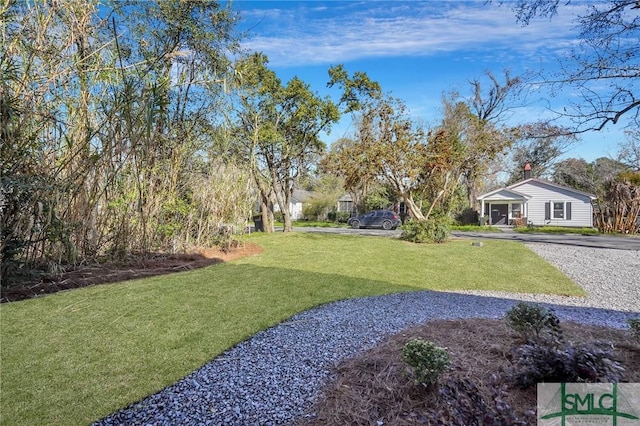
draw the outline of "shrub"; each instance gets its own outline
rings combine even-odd
[[[456,225],[478,225],[479,221],[479,216],[478,212],[471,208],[467,208],[456,214],[455,219]]]
[[[278,211],[273,213],[274,221],[277,222],[284,222],[284,216],[282,212],[280,211]]]
[[[440,243],[445,241],[450,235],[450,230],[445,221],[441,219],[430,219],[426,221],[411,221],[401,227],[403,231],[400,239],[416,243]]]
[[[429,342],[419,339],[414,339],[405,344],[402,351],[403,361],[409,365],[412,369],[412,376],[415,381],[424,386],[428,386],[436,382],[439,375],[447,369],[451,363],[446,349],[436,346],[433,342]]]
[[[539,305],[520,302],[506,312],[505,317],[506,324],[517,333],[525,340],[548,338],[559,341],[562,340],[562,332],[560,328],[560,321],[552,310]]]
[[[349,212],[337,212],[336,215],[336,222],[341,223],[347,223],[348,219],[351,217],[351,213]]]
[[[640,317],[636,317],[636,318],[629,319],[627,322],[629,326],[631,334],[635,337],[639,339],[640,339]]]
[[[331,222],[338,223],[347,223],[348,219],[352,216],[350,212],[337,212],[333,211],[335,212],[329,212],[327,215],[327,220]]]
[[[515,414],[513,409],[504,399],[506,392],[505,387],[500,387],[495,384],[495,376],[489,385],[492,394],[490,399],[484,398],[477,386],[468,379],[457,379],[448,381],[439,388],[439,396],[446,402],[438,412],[428,413],[428,424],[475,425],[526,425],[533,424],[535,420],[535,414],[532,410],[525,414],[525,418],[520,418]]]
[[[571,344],[563,344],[559,345],[537,342],[526,344],[515,349],[513,366],[509,374],[515,385],[521,388],[526,388],[541,382],[617,382],[624,369],[616,358],[611,345],[603,342],[596,341],[591,343],[577,345]]]

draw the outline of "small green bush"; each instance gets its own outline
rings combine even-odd
[[[569,344],[554,345],[547,342],[533,342],[516,348],[513,352],[513,366],[509,373],[510,377],[515,385],[521,388],[527,388],[541,382],[585,382],[589,383],[602,382],[618,382],[624,369],[616,358],[611,345],[603,342],[596,341],[591,343],[577,345]]]
[[[560,321],[553,311],[540,305],[520,302],[506,312],[505,317],[506,324],[517,333],[525,340],[548,338],[559,341],[562,340],[562,332],[560,328]]]
[[[334,223],[347,223],[348,219],[352,216],[350,212],[329,212],[327,215],[327,220]]]
[[[629,319],[627,322],[629,326],[631,334],[635,337],[635,338],[640,339],[640,317],[636,317],[636,318]]]
[[[341,223],[347,223],[348,219],[351,217],[351,213],[349,212],[337,212],[336,215],[336,219],[335,217],[336,222]]]
[[[429,342],[419,339],[414,339],[405,344],[402,351],[403,361],[412,368],[412,376],[415,381],[424,386],[428,386],[436,382],[440,374],[446,370],[450,364],[449,356],[445,348],[436,346],[433,342]]]
[[[441,243],[447,240],[450,234],[450,230],[446,222],[440,219],[430,219],[426,221],[411,221],[400,227],[403,231],[400,239],[416,243]]]

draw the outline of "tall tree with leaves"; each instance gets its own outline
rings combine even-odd
[[[435,209],[442,214],[450,214],[454,196],[463,184],[464,185],[469,202],[469,206],[474,208],[480,180],[487,171],[490,163],[512,143],[508,129],[499,128],[493,121],[500,116],[491,114],[487,111],[459,100],[457,94],[442,99],[443,117],[439,126],[431,132],[428,147],[428,155],[423,179],[430,203],[428,215]],[[483,102],[486,108],[489,103]]]
[[[245,152],[250,163],[263,200],[263,222],[265,218],[265,202],[274,196],[284,217],[284,230],[289,233],[292,229],[289,207],[298,179],[324,149],[324,144],[319,138],[320,133],[328,130],[339,118],[338,107],[329,99],[320,97],[312,91],[308,85],[296,77],[283,86],[273,71],[267,68],[267,57],[261,54],[254,54],[238,65],[237,70],[240,104],[241,108],[238,112],[240,143],[245,143],[246,148]]]
[[[357,209],[364,209],[364,199],[369,195],[369,190],[378,177],[378,173],[359,141],[349,138],[342,138],[332,144],[330,152],[321,160],[321,167],[326,171],[334,174],[343,178],[346,190],[350,193]],[[328,71],[330,80],[326,85],[330,88],[337,86],[341,91],[341,95],[337,104],[342,114],[350,114],[354,121],[358,122],[362,119],[358,114],[371,107],[375,101],[382,97],[382,92],[379,83],[371,80],[366,73],[357,71],[350,76],[343,65],[332,66]],[[360,154],[354,155],[357,151]]]
[[[358,144],[357,155],[361,155],[366,158],[371,171],[375,173],[401,197],[412,216],[417,220],[426,220],[418,203],[418,199],[421,189],[421,179],[425,165],[427,150],[427,138],[424,130],[413,122],[404,103],[399,99],[390,96],[381,98],[373,104],[362,110],[357,136]]]
[[[424,220],[425,218],[417,200],[421,190],[421,179],[426,160],[427,137],[423,129],[415,124],[402,100],[383,94],[379,84],[369,79],[365,73],[357,72],[350,76],[341,65],[329,70],[330,79],[329,87],[338,86],[342,92],[340,103],[344,112],[353,114],[357,123],[357,131],[353,142],[340,144],[324,163],[341,176],[353,193],[359,187],[365,195],[367,190],[378,178],[387,185],[402,198],[408,210],[415,219]]]
[[[341,109],[342,114],[356,113],[366,108],[374,101],[381,98],[383,94],[379,83],[370,79],[366,73],[357,71],[351,75],[345,70],[343,65],[338,65],[330,68],[328,72],[330,79],[326,86],[330,88],[337,86],[342,92],[338,105]]]
[[[528,163],[531,167],[532,176],[539,178],[548,177],[554,162],[578,139],[565,128],[552,125],[546,122],[539,122],[531,124],[520,125],[514,129],[514,136],[516,140],[510,151],[510,166],[508,183],[514,183],[523,179],[524,166]]]
[[[474,96],[471,105],[460,101],[457,94],[443,99],[444,118],[441,125],[429,134],[412,120],[406,107],[401,100],[381,94],[378,86],[371,86],[365,76],[358,74],[350,77],[340,68],[333,75],[332,83],[340,85],[344,92],[343,98],[348,110],[357,113],[357,132],[353,142],[338,145],[325,162],[343,177],[349,187],[354,188],[381,179],[401,197],[413,217],[417,220],[426,220],[435,210],[446,212],[451,199],[465,175],[475,180],[487,162],[503,150],[510,141],[495,125],[506,109],[506,102],[514,93],[519,81],[506,74],[506,84],[501,84],[491,75],[493,85],[486,93],[482,92],[479,81],[474,83]]]
[[[552,181],[559,184],[577,189],[586,192],[596,194],[598,176],[595,176],[593,164],[588,163],[583,159],[573,158],[569,158],[556,163],[553,168]]]
[[[604,187],[610,182],[616,179],[620,174],[630,171],[629,167],[623,163],[606,157],[601,157],[588,164],[584,159],[570,158],[558,162],[554,165],[552,177],[553,182],[597,195],[598,200],[602,200],[604,195]]]
[[[640,213],[640,191],[638,187],[640,179],[636,173],[625,164],[609,158],[603,157],[589,163],[582,159],[570,158],[554,164],[553,182],[597,195],[594,205],[596,224],[603,232],[638,232],[638,227],[634,221]]]

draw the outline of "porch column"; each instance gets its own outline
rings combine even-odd
[[[481,207],[480,216],[481,218],[484,217],[485,207],[485,202],[483,198],[481,201]]]

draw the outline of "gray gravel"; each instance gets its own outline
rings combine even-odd
[[[516,298],[527,301],[573,306],[592,307],[632,312],[640,312],[640,250],[624,250],[552,244],[527,243],[526,246],[552,264],[586,291],[588,297],[568,297],[532,294],[520,294],[516,295],[504,292],[484,291],[464,291],[459,293],[486,296]]]
[[[435,292],[428,291],[381,296],[342,301],[318,307],[296,315],[283,323],[257,334],[250,339],[234,347],[175,384],[96,423],[96,425],[271,425],[290,424],[309,410],[335,363],[376,345],[386,337],[408,327],[421,324],[430,320],[474,317],[499,318],[519,300],[534,300],[551,306],[561,319],[624,328],[628,318],[635,317],[640,310],[640,252],[540,244],[531,244],[531,249],[554,264],[589,292],[588,298],[577,298],[482,292],[471,294]]]

